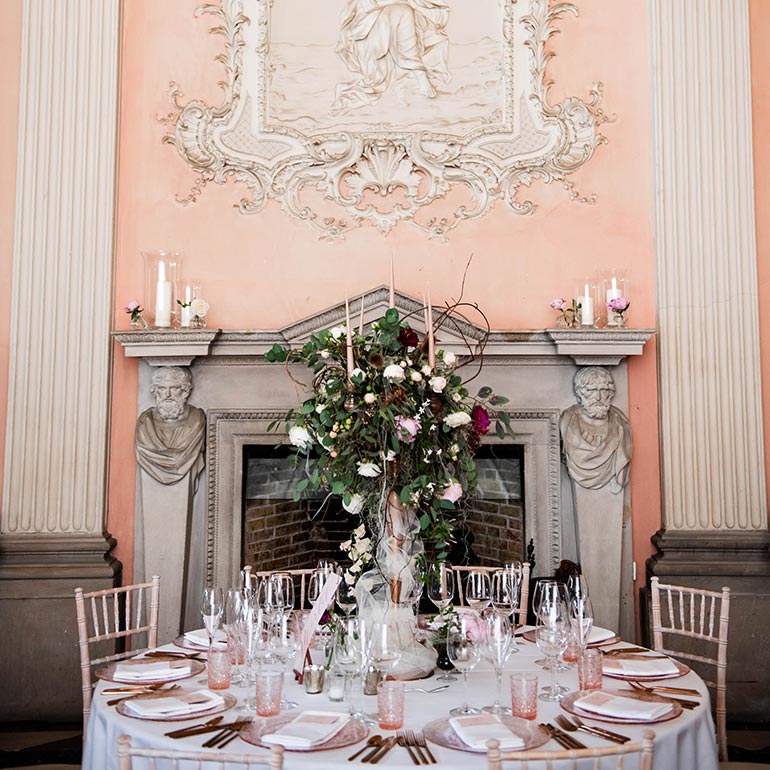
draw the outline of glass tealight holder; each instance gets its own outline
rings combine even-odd
[[[618,312],[610,305],[614,304],[620,306],[624,304],[627,308],[629,304],[628,289],[628,281],[626,277],[618,274],[605,278],[602,282],[602,290],[601,294],[602,308],[607,327],[612,328],[622,327],[625,323],[626,319],[626,311]]]
[[[599,287],[593,282],[587,281],[578,286],[576,292],[576,301],[578,305],[577,320],[579,328],[595,328],[599,319],[598,310],[598,305]]]
[[[182,255],[177,252],[161,250],[142,252],[145,263],[145,309],[149,317],[151,326],[155,328],[170,328],[176,319],[176,306],[174,300],[177,295],[176,285],[181,271]]]
[[[177,314],[178,324],[181,328],[190,328],[193,324],[193,314],[190,306],[192,301],[201,297],[201,289],[200,282],[194,278],[180,278],[177,283],[177,289],[175,303],[175,309]]]

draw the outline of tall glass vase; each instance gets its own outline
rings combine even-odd
[[[151,326],[162,329],[171,327],[177,316],[174,301],[177,295],[176,285],[181,271],[182,255],[177,252],[161,250],[142,252],[145,264],[145,307],[150,319]]]

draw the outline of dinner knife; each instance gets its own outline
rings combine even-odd
[[[377,754],[375,754],[370,760],[369,758],[369,763],[374,764],[378,763],[380,759],[382,759],[396,743],[398,737],[394,736],[390,736],[384,741]]]

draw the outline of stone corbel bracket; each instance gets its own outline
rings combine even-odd
[[[150,366],[189,366],[195,358],[209,355],[213,343],[221,333],[221,329],[205,329],[203,330],[154,330],[120,331],[112,332],[113,338],[122,345],[126,357],[144,358]]]
[[[645,344],[656,331],[652,329],[618,329],[614,330],[602,329],[550,329],[545,331],[555,345],[557,354],[571,357],[578,366],[615,366],[628,356],[642,355]]]

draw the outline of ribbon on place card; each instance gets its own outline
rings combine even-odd
[[[299,641],[299,648],[294,660],[300,662],[300,669],[304,668],[304,663],[309,652],[309,647],[314,633],[323,614],[331,605],[335,599],[337,587],[341,581],[341,576],[329,572],[322,587],[318,598],[305,618]],[[303,672],[295,668],[294,673],[298,682],[302,683]]]

